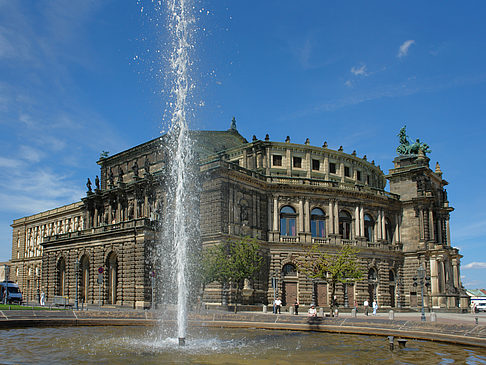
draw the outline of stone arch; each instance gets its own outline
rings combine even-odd
[[[364,235],[367,241],[372,242],[376,241],[375,240],[375,228],[376,220],[374,216],[369,212],[364,213]]]
[[[298,212],[292,205],[287,204],[280,207],[279,211],[280,221],[280,236],[297,236],[297,229],[296,224],[297,220]]]
[[[79,272],[80,276],[79,287],[79,298],[82,303],[87,303],[89,299],[90,279],[90,259],[88,253],[84,252],[79,259]]]
[[[116,251],[112,250],[106,255],[105,264],[106,268],[107,286],[107,303],[115,305],[118,299],[117,295],[119,280],[118,281],[119,273],[119,257]]]
[[[67,263],[66,258],[63,256],[65,255],[61,255],[57,258],[56,263],[56,278],[55,295],[65,296],[68,294],[67,289]]]
[[[310,219],[311,221],[311,233],[312,237],[317,237],[322,238],[326,236],[326,225],[327,215],[325,210],[321,207],[316,206],[311,209]]]
[[[339,233],[342,239],[351,239],[351,231],[352,215],[349,211],[345,209],[341,209],[339,212],[338,216],[339,226]]]

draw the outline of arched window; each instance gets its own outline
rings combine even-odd
[[[325,237],[325,214],[322,210],[318,208],[314,208],[311,212],[311,229],[312,237]]]
[[[62,256],[57,263],[58,284],[57,289],[57,295],[63,296],[67,295],[66,286],[66,264],[65,260]]]
[[[351,225],[351,223],[352,219],[350,214],[346,211],[340,211],[339,216],[339,233],[342,239],[350,239]]]
[[[83,255],[80,261],[81,280],[80,283],[80,298],[83,303],[87,303],[88,299],[89,285],[89,259],[87,255]]]
[[[389,219],[387,218],[385,218],[385,241],[389,243],[392,243],[393,241],[393,231],[391,223]]]
[[[117,255],[113,252],[111,252],[107,259],[106,265],[108,269],[108,304],[116,304],[117,300],[117,293],[118,271],[118,260]]]
[[[389,281],[390,283],[394,283],[395,281],[395,274],[393,270],[389,270]]]
[[[374,241],[374,221],[372,217],[368,214],[365,214],[364,217],[364,233],[367,240],[367,241],[372,242]]]
[[[296,212],[292,207],[288,206],[284,206],[280,211],[280,234],[283,236],[296,236]]]
[[[295,265],[291,263],[288,263],[283,266],[282,271],[283,276],[293,276],[297,275],[297,270]]]

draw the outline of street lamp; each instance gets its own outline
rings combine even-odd
[[[75,300],[75,309],[78,310],[78,286],[79,268],[79,261],[76,261],[75,264],[76,282]]]
[[[415,287],[420,284],[421,288],[421,307],[422,305],[421,314],[421,319],[422,321],[426,321],[424,304],[424,286],[429,286],[429,278],[424,274],[426,274],[425,270],[421,265],[417,270],[417,277],[413,277],[413,286]]]

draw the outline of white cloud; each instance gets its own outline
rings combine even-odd
[[[28,146],[22,145],[24,146],[20,146],[20,156],[24,159],[30,162],[34,162],[35,163],[40,161],[44,155],[42,152],[30,146]]]
[[[368,74],[366,70],[366,64],[365,66],[364,64],[359,67],[353,66],[350,71],[352,71],[350,72],[356,76],[367,76]]]
[[[414,44],[416,42],[413,40],[407,40],[399,47],[399,51],[397,55],[398,58],[401,58],[407,55],[409,50],[410,46]]]
[[[343,84],[348,87],[352,87],[353,85],[351,81],[349,80],[348,80]]]
[[[18,160],[2,157],[0,155],[0,167],[5,168],[18,168],[21,164],[22,166],[22,162]]]
[[[464,269],[486,269],[486,262],[472,262],[463,266],[461,267]]]

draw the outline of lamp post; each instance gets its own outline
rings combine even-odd
[[[8,285],[9,271],[9,267],[6,263],[4,266],[4,277],[6,285],[5,290],[4,304],[8,304]]]
[[[424,286],[428,286],[429,278],[424,274],[426,274],[425,270],[421,265],[417,270],[417,277],[413,277],[413,286],[415,287],[418,285],[422,286],[421,287],[421,307],[422,305],[421,314],[421,321],[426,321],[424,303]]]
[[[277,274],[275,270],[274,273],[272,277],[272,286],[274,295],[273,308],[273,312],[275,315],[276,311],[275,304],[277,293]]]
[[[79,268],[79,262],[78,259],[75,263],[76,282],[75,300],[75,309],[78,310],[78,286]]]

